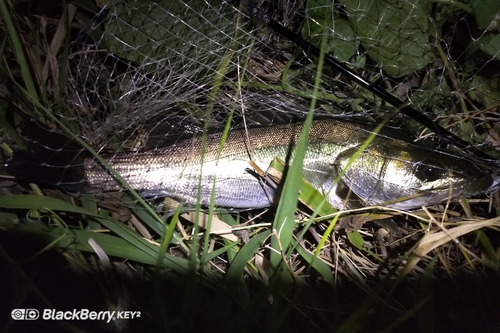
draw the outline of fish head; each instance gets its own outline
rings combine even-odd
[[[369,205],[384,205],[388,207],[405,210],[410,210],[438,204],[447,201],[466,197],[486,191],[492,187],[494,182],[493,177],[488,171],[483,170],[467,159],[452,154],[405,142],[385,140],[373,143],[355,159],[350,158],[358,148],[352,148],[341,153],[337,158],[334,164],[337,174],[343,172],[342,181],[355,195]]]

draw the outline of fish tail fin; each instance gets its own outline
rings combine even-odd
[[[5,171],[19,180],[44,183],[57,187],[70,192],[84,193],[91,192],[91,188],[85,176],[84,161],[88,155],[86,150],[78,144],[72,141],[65,136],[61,134],[46,128],[34,120],[28,119],[23,119],[19,125],[27,150],[15,150],[10,158],[5,162],[4,167]]]

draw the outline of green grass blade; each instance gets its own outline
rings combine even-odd
[[[497,269],[500,265],[500,263],[499,256],[491,242],[486,234],[483,230],[476,230],[475,232],[478,239],[481,245],[486,256],[485,261],[485,263],[492,267],[493,269]]]
[[[17,61],[21,69],[21,73],[29,95],[33,100],[38,101],[39,99],[36,87],[32,77],[30,67],[28,64],[21,41],[18,32],[12,19],[11,14],[7,6],[7,1],[0,1],[0,12],[4,21],[4,24],[7,29],[14,51]]]
[[[15,209],[26,209],[31,210],[36,209],[71,212],[86,215],[92,217],[103,226],[117,234],[122,240],[126,241],[135,248],[140,250],[155,260],[155,265],[158,257],[159,247],[147,241],[138,235],[129,228],[121,224],[103,217],[83,208],[55,198],[33,195],[16,195],[18,196],[0,197],[0,208]],[[187,260],[175,257],[167,253],[164,256],[164,262],[167,263],[167,266],[181,273],[185,273],[188,271]]]
[[[249,242],[242,247],[239,251],[228,270],[224,278],[224,283],[230,293],[237,287],[238,283],[243,276],[243,272],[245,267],[250,260],[254,257],[255,253],[265,239],[271,234],[271,230],[267,230],[251,238]]]
[[[332,272],[330,267],[324,262],[320,259],[317,259],[317,255],[312,254],[305,249],[300,245],[297,246],[297,251],[318,273],[322,275],[326,282],[332,286],[334,286],[334,281]]]

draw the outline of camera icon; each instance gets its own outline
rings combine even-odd
[[[39,311],[36,309],[16,309],[12,310],[11,315],[12,319],[17,320],[35,320],[39,318]]]

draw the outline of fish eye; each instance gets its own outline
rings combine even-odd
[[[436,161],[430,160],[425,160],[417,164],[415,176],[421,180],[425,182],[431,182],[441,178],[443,173],[443,170]]]

